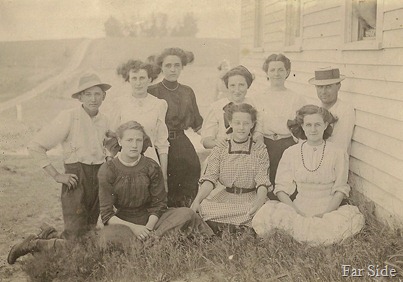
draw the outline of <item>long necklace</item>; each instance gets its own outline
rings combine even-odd
[[[168,90],[170,91],[174,91],[178,89],[179,85],[179,83],[177,83],[176,87],[172,89],[166,86],[163,81],[161,81],[162,85]]]
[[[317,168],[312,170],[308,168],[307,167],[305,164],[303,152],[303,148],[304,144],[308,141],[304,141],[301,146],[301,152],[302,162],[305,169],[310,172],[314,172],[318,170],[322,163],[324,158],[324,154],[326,145],[326,141],[324,141],[324,143],[322,153],[321,159]]]

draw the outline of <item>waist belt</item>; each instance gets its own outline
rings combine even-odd
[[[250,188],[246,188],[230,187],[226,187],[226,191],[230,193],[236,194],[240,194],[253,192],[256,191],[256,188],[248,189]]]
[[[182,135],[186,135],[185,134],[183,130],[170,130],[172,131],[168,131],[168,140],[176,139],[177,138]]]

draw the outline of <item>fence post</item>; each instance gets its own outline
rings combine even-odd
[[[21,103],[20,103],[16,105],[17,115],[17,119],[18,121],[22,121],[22,107]]]

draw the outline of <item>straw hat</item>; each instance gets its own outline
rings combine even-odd
[[[102,83],[100,79],[96,74],[92,73],[87,73],[82,76],[79,81],[78,86],[74,93],[70,96],[73,98],[78,99],[80,93],[85,90],[94,86],[98,86],[104,91],[106,91],[111,88],[111,85],[103,83]]]
[[[315,77],[308,80],[309,83],[315,85],[327,85],[334,84],[340,82],[345,79],[345,76],[341,75],[340,76],[340,72],[338,68],[334,68],[328,67],[326,68],[322,68],[315,71]]]

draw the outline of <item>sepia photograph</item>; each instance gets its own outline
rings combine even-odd
[[[0,0],[0,281],[202,281],[403,281],[403,2],[398,0],[192,0]]]

